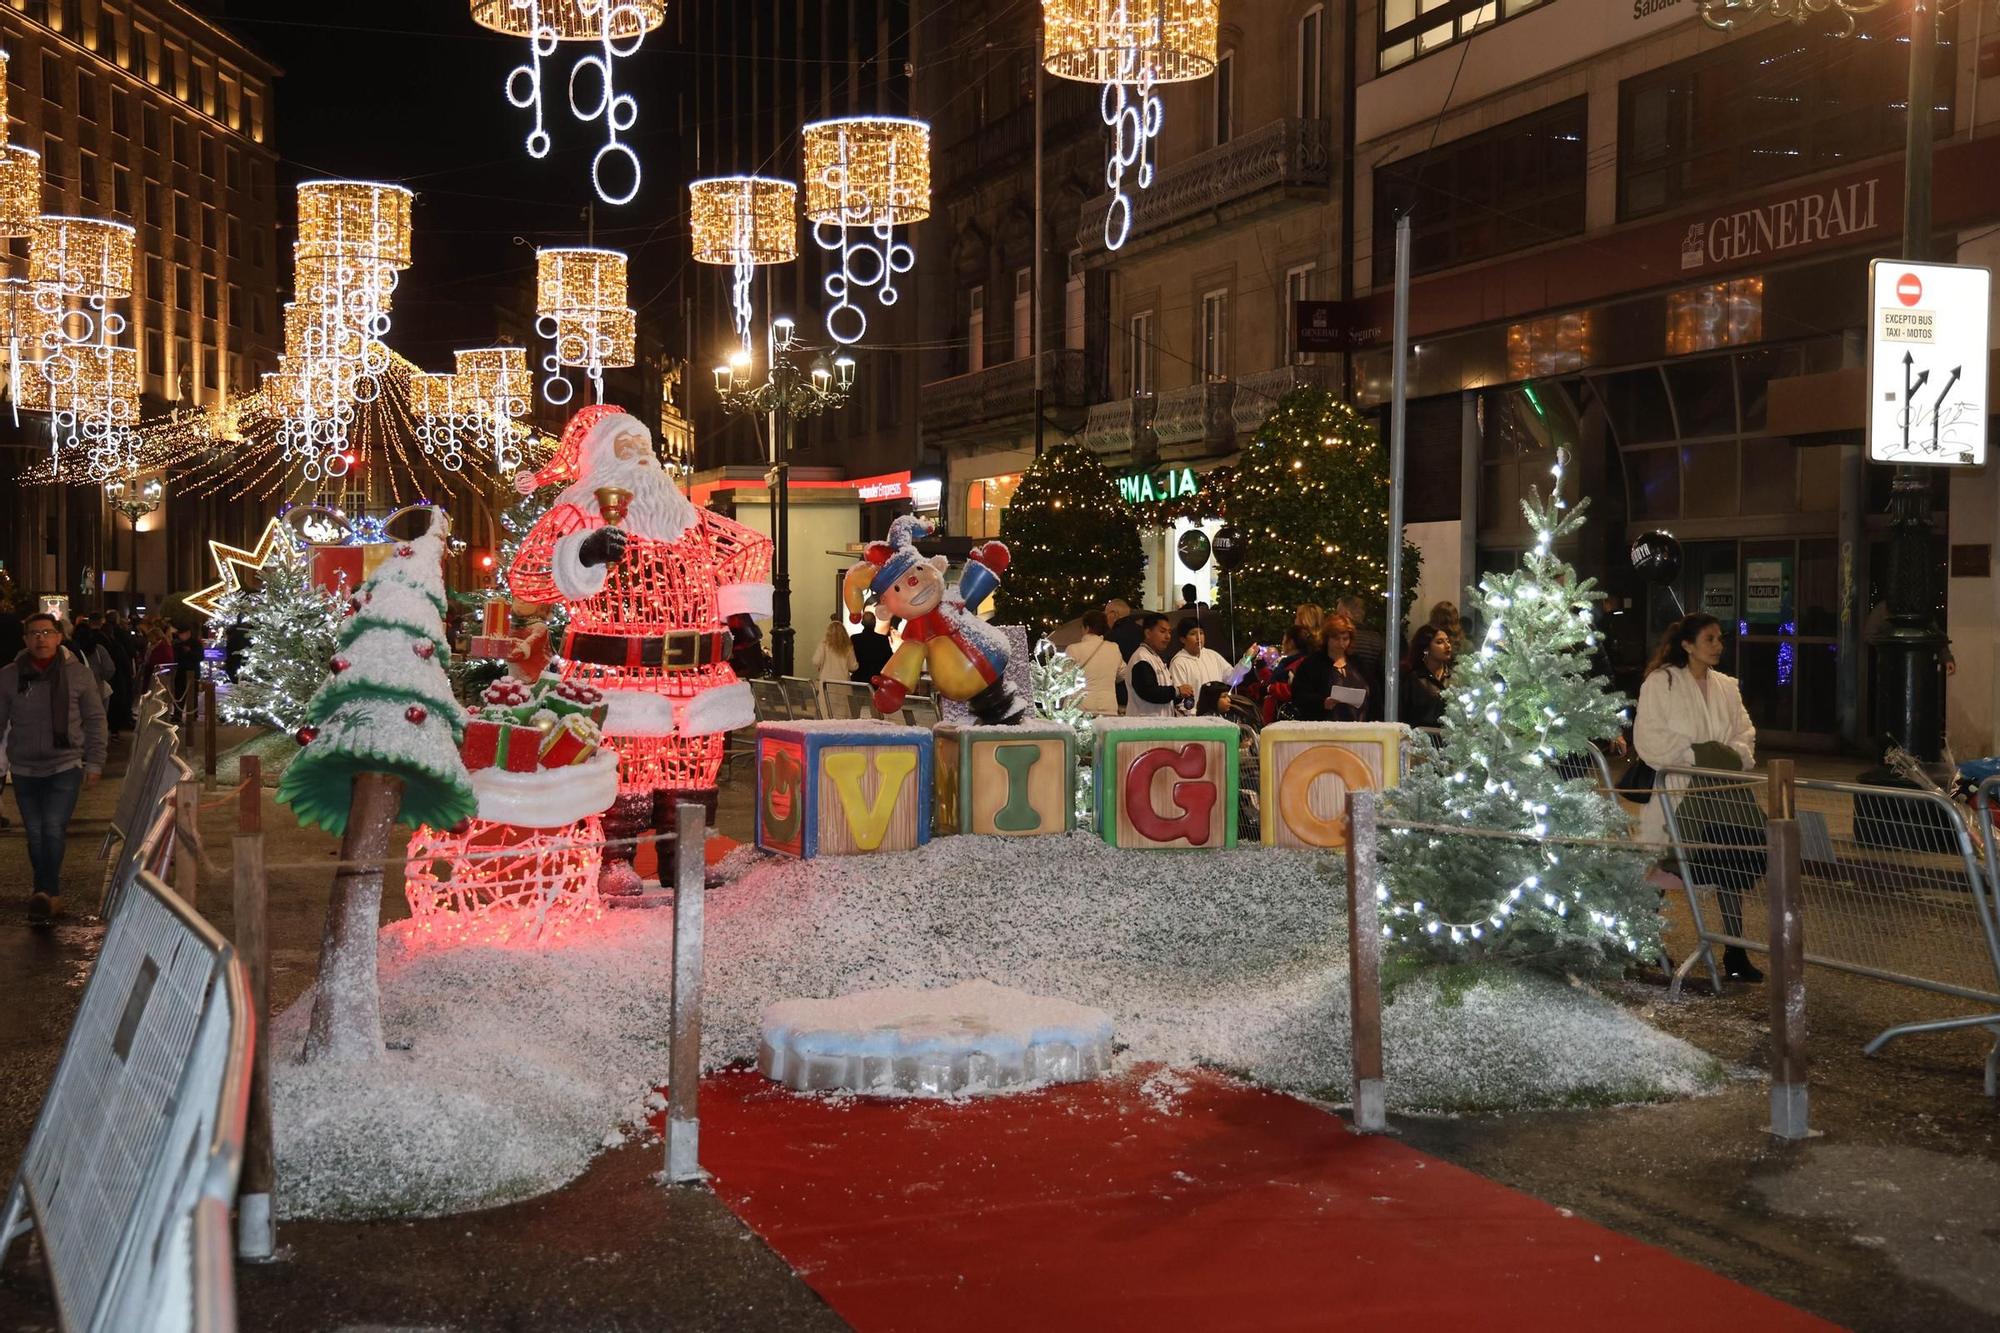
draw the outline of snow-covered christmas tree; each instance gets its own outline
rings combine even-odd
[[[221,716],[233,724],[268,726],[290,734],[307,723],[309,701],[325,675],[325,665],[335,648],[339,625],[339,603],[312,578],[309,561],[287,544],[274,551],[262,568],[260,585],[225,597],[219,609],[223,619],[241,622],[249,639],[232,687],[220,699]]]
[[[457,747],[465,721],[445,669],[449,654],[443,623],[447,610],[442,573],[444,529],[441,517],[424,537],[400,544],[353,597],[322,683],[311,697],[308,725],[298,731],[305,750],[287,771],[277,794],[301,820],[340,834],[346,830],[353,777],[365,772],[401,779],[400,823],[450,829],[472,814],[477,802]]]
[[[1476,592],[1488,627],[1482,644],[1460,661],[1443,717],[1443,745],[1419,756],[1401,785],[1385,797],[1385,813],[1392,819],[1521,833],[1534,841],[1465,837],[1424,830],[1392,830],[1384,840],[1382,921],[1394,947],[1416,956],[1445,961],[1506,960],[1556,972],[1603,973],[1658,953],[1660,925],[1656,890],[1643,881],[1648,857],[1622,847],[1575,845],[1562,839],[1627,840],[1631,823],[1615,800],[1587,779],[1564,779],[1557,763],[1619,733],[1625,701],[1590,671],[1596,589],[1553,551],[1581,523],[1586,502],[1567,512],[1561,491],[1565,455],[1558,453],[1547,497],[1536,492],[1522,505],[1536,541],[1515,572],[1485,576]]]

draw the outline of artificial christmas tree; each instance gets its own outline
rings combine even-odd
[[[1144,559],[1136,516],[1091,450],[1071,439],[1052,446],[1028,468],[1001,519],[1001,533],[1013,556],[995,620],[1045,632],[1117,597],[1139,605]]]
[[[1459,662],[1444,711],[1441,747],[1420,746],[1408,775],[1383,803],[1389,819],[1514,832],[1534,841],[1514,841],[1393,827],[1382,841],[1384,928],[1396,948],[1410,955],[1445,961],[1507,960],[1554,972],[1605,973],[1659,952],[1658,892],[1644,880],[1648,856],[1615,844],[1630,837],[1630,822],[1616,801],[1589,779],[1564,779],[1557,762],[1619,733],[1625,701],[1591,671],[1594,605],[1600,594],[1552,549],[1581,523],[1584,504],[1566,513],[1560,492],[1564,458],[1559,453],[1548,498],[1536,493],[1523,506],[1536,541],[1514,573],[1486,575],[1476,592],[1488,627],[1483,643]],[[1611,845],[1577,845],[1563,839],[1603,840]]]
[[[1298,605],[1309,601],[1331,608],[1342,595],[1359,595],[1367,605],[1370,624],[1384,625],[1389,489],[1387,454],[1372,423],[1327,389],[1304,387],[1286,393],[1246,447],[1229,485],[1224,516],[1243,533],[1248,555],[1234,577],[1235,604],[1240,621],[1262,640],[1273,642],[1289,626]],[[1403,585],[1412,600],[1419,581],[1421,553],[1405,543]]]
[[[324,933],[315,1001],[304,1051],[305,1059],[373,1059],[382,1049],[376,974],[376,938],[389,833],[395,822],[449,829],[472,816],[477,806],[471,782],[457,747],[465,722],[445,672],[443,561],[448,524],[435,510],[429,532],[398,546],[354,596],[329,666],[332,673],[312,696],[309,724],[298,732],[304,749],[282,779],[277,795],[301,820],[344,835]]]
[[[263,565],[260,586],[228,594],[220,604],[220,619],[241,622],[249,639],[232,686],[220,699],[221,715],[232,724],[269,726],[290,735],[307,723],[310,699],[325,676],[325,665],[335,650],[339,624],[339,603],[314,579],[308,560],[287,542]]]

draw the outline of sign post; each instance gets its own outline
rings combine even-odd
[[[1878,259],[1870,264],[1868,457],[1875,463],[1978,467],[1986,459],[1988,333],[1991,274],[1987,268]]]

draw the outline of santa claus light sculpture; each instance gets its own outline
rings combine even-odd
[[[618,798],[604,817],[605,849],[599,891],[611,895],[638,891],[631,841],[653,830],[670,839],[676,802],[700,800],[712,815],[726,732],[754,721],[752,693],[738,674],[762,674],[768,665],[753,617],[771,615],[771,541],[759,532],[692,504],[661,468],[647,428],[617,406],[584,408],[571,421],[554,456],[540,472],[515,477],[522,492],[562,481],[569,484],[525,538],[510,572],[510,589],[528,602],[563,603],[570,619],[561,649],[564,681],[581,680],[604,692],[607,709],[602,734],[619,756]]]

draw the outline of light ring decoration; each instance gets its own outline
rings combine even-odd
[[[551,344],[541,359],[543,399],[556,407],[569,403],[574,392],[563,372],[565,368],[581,368],[592,383],[598,402],[603,401],[603,370],[633,365],[636,358],[636,313],[627,306],[627,257],[623,252],[583,247],[542,249],[537,252],[537,334]]]
[[[137,350],[116,344],[127,328],[127,319],[113,304],[131,293],[135,230],[128,225],[101,220],[50,215],[38,218],[30,239],[28,277],[38,374],[18,384],[20,406],[50,412],[52,462],[59,476],[64,451],[84,453],[90,480],[100,482],[136,464],[139,379]]]
[[[1044,0],[1044,69],[1057,77],[1103,85],[1099,112],[1112,137],[1105,181],[1113,196],[1105,221],[1106,249],[1119,250],[1130,236],[1134,204],[1127,187],[1128,175],[1137,191],[1149,187],[1155,174],[1154,144],[1163,123],[1163,107],[1156,85],[1202,79],[1213,72],[1218,57],[1219,0]]]
[[[435,459],[446,471],[457,472],[463,467],[463,453],[457,428],[459,414],[456,399],[456,376],[449,373],[415,372],[409,378],[409,401],[411,410],[417,417],[415,434],[425,454]]]
[[[1854,34],[1856,17],[1882,8],[1888,0],[1698,0],[1698,6],[1705,24],[1718,30],[1731,31],[1739,20],[1757,18],[1767,11],[1773,19],[1803,24],[1811,16],[1831,11],[1839,13],[1844,21],[1843,37]]]
[[[746,352],[751,349],[751,270],[758,266],[792,262],[798,255],[797,184],[772,177],[746,175],[709,178],[691,182],[689,217],[694,261],[733,268],[732,300],[738,337]]]
[[[826,275],[822,288],[835,301],[826,314],[826,330],[835,341],[848,346],[866,336],[866,314],[853,299],[857,290],[875,289],[879,304],[892,307],[900,296],[894,278],[914,268],[914,247],[896,238],[895,227],[924,220],[930,213],[930,127],[922,121],[896,117],[856,117],[814,122],[803,127],[806,210],[817,246],[840,257],[839,267]]]
[[[570,70],[567,93],[571,115],[581,124],[602,121],[606,140],[592,157],[591,180],[600,200],[614,206],[629,203],[637,194],[643,176],[636,152],[620,136],[634,128],[639,110],[634,94],[617,91],[616,63],[637,53],[647,33],[664,23],[666,0],[471,0],[470,13],[475,23],[494,31],[529,40],[529,58],[509,72],[504,87],[510,105],[532,112],[533,124],[525,140],[528,153],[537,160],[546,157],[552,145],[544,112],[544,62],[553,58],[560,42],[593,43],[597,49],[579,57]],[[617,160],[631,174],[623,189],[606,188],[606,164]],[[579,86],[579,74],[595,82],[595,89]]]
[[[460,409],[470,419],[467,427],[485,438],[497,475],[510,476],[524,465],[525,457],[520,442],[520,429],[514,423],[527,414],[534,387],[524,348],[505,346],[460,350],[455,353],[457,397]]]

